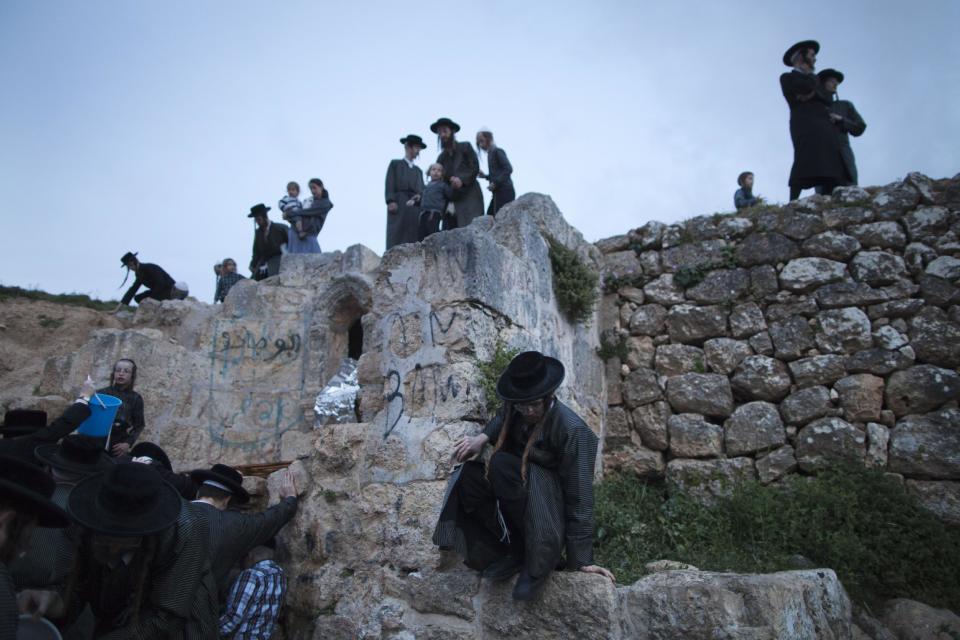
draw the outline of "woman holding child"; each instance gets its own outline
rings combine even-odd
[[[321,231],[328,213],[334,207],[320,178],[312,178],[308,184],[311,194],[300,207],[297,198],[299,194],[299,186],[294,181],[288,184],[288,196],[280,200],[280,204],[284,219],[291,224],[288,234],[287,252],[293,254],[322,253],[317,237]]]

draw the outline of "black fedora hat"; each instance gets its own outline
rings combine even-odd
[[[544,355],[537,351],[522,352],[514,358],[500,377],[498,381],[496,390],[499,397],[507,402],[529,402],[545,397],[557,389],[564,379],[565,371],[563,364],[558,360]]]
[[[13,503],[17,511],[36,516],[40,527],[61,528],[71,523],[66,512],[50,500],[56,486],[54,480],[39,467],[19,459],[7,456],[0,456],[0,497]]]
[[[793,65],[791,59],[796,52],[800,50],[812,49],[818,54],[820,50],[820,46],[818,42],[814,40],[804,40],[793,45],[783,54],[783,61],[786,66],[792,67]]]
[[[838,84],[844,82],[844,74],[837,70],[830,68],[821,71],[817,73],[818,78],[822,84],[824,82],[829,78],[834,78],[837,80]]]
[[[139,252],[133,252],[127,251],[121,258],[122,267],[124,266],[129,262],[135,260]]]
[[[427,146],[419,135],[413,134],[408,134],[408,135],[400,139],[400,143],[405,145],[407,144],[411,144],[419,146],[422,150],[427,148]]]
[[[242,486],[243,477],[241,473],[231,467],[221,464],[214,464],[209,470],[203,469],[195,470],[190,473],[191,479],[199,485],[206,483],[229,492],[232,494],[237,503],[244,504],[248,502],[250,498],[249,494]]]
[[[63,438],[59,444],[40,445],[35,449],[34,454],[37,459],[51,467],[73,473],[80,473],[88,475],[104,471],[114,463],[109,455],[103,450],[102,439],[90,436],[78,434],[72,434]]]
[[[68,499],[68,511],[75,520],[84,527],[97,533],[118,537],[131,537],[151,535],[164,531],[175,523],[179,515],[182,501],[176,490],[162,479],[158,472],[149,465],[130,463],[112,465],[107,471],[81,480],[72,490]]]
[[[461,127],[457,123],[446,117],[440,117],[437,121],[430,125],[430,129],[433,133],[437,133],[440,126],[447,126],[451,128],[454,133],[458,132]]]
[[[172,471],[172,465],[168,456],[162,448],[151,442],[140,442],[133,446],[129,453],[132,458],[146,456],[158,463],[169,471]]]
[[[250,208],[250,213],[246,216],[249,218],[253,218],[259,216],[266,216],[268,211],[272,208],[267,206],[262,203],[258,203]]]
[[[9,438],[32,433],[41,428],[45,427],[47,423],[47,416],[46,412],[41,410],[21,409],[13,409],[5,412],[3,424],[0,427],[0,435],[5,438]]]

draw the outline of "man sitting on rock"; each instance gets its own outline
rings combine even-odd
[[[215,464],[211,469],[193,471],[190,476],[199,487],[194,505],[199,513],[209,524],[209,540],[210,558],[221,606],[225,601],[230,584],[229,573],[253,548],[270,540],[296,513],[298,502],[297,491],[292,475],[287,469],[282,473],[280,491],[282,501],[262,513],[248,514],[227,510],[229,503],[244,504],[249,501],[250,495],[242,486],[242,474],[227,465]]]
[[[598,439],[581,418],[554,396],[564,377],[564,366],[557,360],[533,351],[518,354],[498,380],[497,393],[505,404],[479,435],[465,438],[454,448],[457,461],[467,461],[453,473],[433,540],[440,548],[460,551],[469,567],[484,571],[483,576],[499,582],[520,573],[513,592],[514,600],[529,601],[537,596],[565,553],[567,570],[601,574],[614,581],[613,573],[593,564],[593,478]],[[486,464],[470,459],[480,454],[486,443],[492,443],[493,451]]]

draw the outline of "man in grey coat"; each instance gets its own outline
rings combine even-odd
[[[385,197],[387,208],[386,250],[399,244],[417,242],[418,238],[420,209],[417,204],[407,205],[408,201],[422,193],[424,182],[422,170],[414,162],[426,145],[419,135],[410,134],[400,140],[405,150],[404,158],[392,160],[388,166],[385,182]]]
[[[848,181],[844,184],[858,185],[858,175],[855,158],[850,144],[849,135],[857,137],[863,134],[866,128],[866,124],[855,108],[852,102],[838,99],[837,89],[844,79],[844,74],[834,69],[825,69],[817,74],[818,78],[826,93],[832,96],[833,100],[830,106],[830,117],[836,129],[840,143],[840,151],[847,174]]]
[[[464,556],[467,566],[483,571],[484,577],[499,582],[520,573],[512,593],[515,600],[528,601],[537,597],[564,555],[566,570],[600,574],[614,581],[613,573],[593,563],[593,478],[598,439],[581,418],[554,396],[564,376],[564,367],[559,361],[532,350],[516,356],[498,380],[497,393],[505,404],[479,435],[465,438],[453,450],[458,461],[466,461],[451,477],[433,540],[441,549],[454,549]],[[469,458],[477,457],[488,442],[494,448],[487,464]]]
[[[452,220],[445,219],[444,230],[467,226],[476,218],[484,215],[483,194],[477,179],[479,172],[479,158],[469,142],[458,142],[454,136],[460,129],[460,125],[448,118],[444,117],[439,119],[430,126],[431,131],[438,135],[442,150],[437,160],[444,168],[444,177],[453,189],[453,201],[456,217]]]

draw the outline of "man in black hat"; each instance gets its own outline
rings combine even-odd
[[[179,639],[202,639],[216,637],[217,612],[216,591],[207,557],[207,523],[148,465],[126,463],[113,465],[106,472],[83,479],[73,490],[68,498],[68,512],[81,527],[75,563],[64,590],[64,597],[45,592],[27,590],[21,593],[22,609],[63,620],[64,625],[90,632],[96,638]]]
[[[453,189],[452,199],[455,211],[454,218],[444,218],[444,230],[467,226],[477,217],[484,215],[483,198],[482,191],[477,180],[479,172],[479,158],[469,142],[457,142],[455,135],[460,129],[460,125],[448,118],[444,117],[439,119],[430,126],[431,131],[437,134],[442,150],[437,160],[444,168],[444,177]]]
[[[140,442],[133,446],[129,454],[130,459],[135,463],[147,464],[153,467],[165,481],[172,485],[185,500],[195,500],[198,486],[191,478],[189,473],[173,471],[172,464],[166,452],[159,446],[151,442]]]
[[[17,554],[24,542],[28,539],[31,529],[37,525],[52,528],[61,528],[69,525],[69,518],[62,509],[49,499],[54,490],[54,482],[40,468],[15,458],[0,455],[0,638],[12,640],[17,637],[18,617],[18,606],[13,582],[6,566]]]
[[[386,250],[399,244],[417,242],[419,225],[419,207],[415,204],[407,204],[409,200],[418,199],[423,190],[424,179],[422,170],[414,162],[426,145],[419,135],[410,134],[399,140],[404,146],[404,158],[392,160],[388,166],[385,182],[385,196],[387,207]]]
[[[780,76],[781,89],[790,109],[790,130],[794,151],[794,158],[789,181],[791,201],[797,199],[803,189],[819,187],[823,193],[830,194],[835,186],[846,183],[847,178],[840,152],[840,145],[829,114],[831,98],[823,88],[814,72],[817,54],[821,48],[816,41],[809,40],[796,43],[785,52],[782,62],[793,70]]]
[[[53,444],[79,427],[81,423],[90,416],[89,400],[95,392],[95,387],[92,379],[88,376],[74,403],[69,406],[59,418],[49,425],[45,425],[45,413],[43,419],[44,426],[35,429],[16,437],[0,439],[0,454],[18,458],[29,463],[35,463],[34,452],[38,446],[46,444]],[[11,416],[9,411],[5,420],[12,426],[17,426],[17,413]],[[41,417],[37,414],[32,414],[31,421],[34,425],[38,424],[37,419]]]
[[[453,549],[464,555],[466,565],[484,572],[483,576],[499,582],[520,573],[513,591],[514,600],[534,600],[565,554],[566,569],[601,574],[614,581],[614,576],[607,570],[593,564],[593,478],[598,439],[581,418],[554,396],[564,377],[564,366],[557,360],[533,351],[518,354],[500,377],[496,392],[505,404],[478,436],[466,437],[453,449],[456,460],[464,462],[451,478],[433,540],[441,549]],[[494,449],[486,465],[472,458],[479,455],[488,442]]]
[[[227,510],[231,502],[242,505],[249,501],[249,493],[242,487],[242,474],[227,465],[215,464],[210,470],[194,470],[190,476],[198,486],[197,498],[193,504],[208,523],[210,557],[214,578],[217,585],[220,603],[224,604],[229,586],[229,572],[254,547],[263,544],[270,539],[295,515],[298,504],[297,492],[292,476],[288,470],[284,470],[280,490],[282,498],[280,502],[262,513],[248,514]]]
[[[133,300],[139,303],[148,298],[160,301],[182,297],[175,288],[175,281],[165,270],[156,264],[148,263],[140,263],[137,257],[137,253],[127,252],[121,258],[122,265],[128,269],[124,283],[131,270],[135,275],[135,281],[124,295],[120,302],[110,313],[115,313],[120,310],[122,306],[127,305]],[[137,294],[137,292],[142,285],[147,288],[143,293]]]
[[[830,117],[834,125],[840,141],[840,150],[847,175],[847,181],[842,184],[858,185],[858,174],[854,155],[849,140],[850,135],[857,137],[863,134],[866,128],[866,124],[855,108],[852,102],[838,99],[838,85],[844,81],[844,74],[834,69],[824,69],[817,74],[819,80],[825,91],[832,99],[830,106]]]
[[[276,275],[280,272],[280,264],[285,245],[288,241],[288,228],[281,224],[270,221],[268,215],[270,208],[261,203],[252,206],[247,218],[253,218],[256,226],[250,268],[253,279],[258,281]]]

